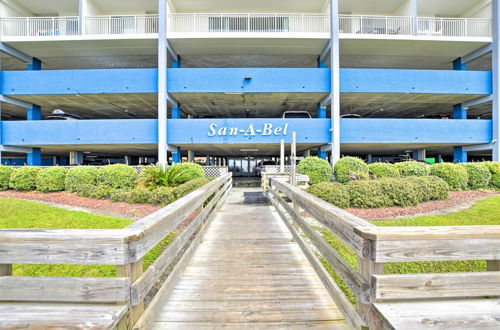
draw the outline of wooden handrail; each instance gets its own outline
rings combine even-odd
[[[383,301],[412,301],[416,299],[444,299],[492,296],[500,296],[500,226],[386,227],[378,227],[279,179],[271,178],[268,195],[296,239],[302,239],[299,229],[306,235],[309,241],[334,269],[337,274],[346,282],[356,296],[356,310],[346,304],[347,297],[339,290],[328,290],[352,327],[358,328],[366,326],[359,321],[359,317],[364,320],[365,324],[376,329],[380,327],[381,317],[374,304]],[[458,260],[486,260],[488,273],[412,274],[383,275],[383,267],[385,262],[445,261]],[[359,256],[356,270],[347,263],[301,215],[300,208],[329,230]],[[324,278],[324,269],[316,265],[315,269],[327,288],[336,286]],[[305,243],[300,245],[314,266],[317,261],[311,259],[311,252]],[[286,202],[282,195],[288,197],[292,203]]]
[[[232,185],[232,175],[229,173],[220,177],[154,213],[143,218],[125,228],[108,230],[98,229],[60,229],[55,230],[39,229],[0,229],[0,288],[0,301],[22,301],[100,303],[120,303],[129,305],[125,328],[131,328],[144,312],[144,298],[154,285],[187,246],[193,251],[190,238],[196,235],[193,243],[200,241],[205,223],[210,220],[221,205]],[[13,264],[64,264],[117,265],[117,278],[110,278],[19,277],[11,276]],[[195,210],[200,211],[195,219],[181,232],[144,273],[142,269],[142,257],[174,230]],[[152,314],[147,308],[148,321]],[[184,260],[189,257],[184,253]]]

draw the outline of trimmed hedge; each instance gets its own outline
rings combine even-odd
[[[404,178],[406,182],[410,182],[416,184],[418,187],[420,202],[424,202],[432,200],[443,200],[448,198],[448,193],[450,189],[448,184],[442,179],[438,177],[434,176],[423,176],[421,177],[416,176]]]
[[[65,168],[59,167],[52,167],[48,168],[45,168],[39,171],[36,182],[37,190],[43,192],[52,192],[63,191],[65,188],[65,182],[66,176],[68,172]]]
[[[359,158],[353,157],[343,157],[335,164],[334,168],[334,172],[336,180],[342,183],[345,183],[349,181],[349,174],[350,172],[360,177],[368,175],[369,171],[368,165],[364,161]]]
[[[11,175],[14,169],[13,168],[8,166],[0,165],[0,190],[7,190],[9,187]]]
[[[11,174],[9,186],[16,190],[24,191],[28,191],[35,190],[36,186],[37,176],[41,169],[37,167],[27,166],[15,169]]]
[[[498,174],[493,174],[490,181],[490,187],[496,190],[500,190],[500,173],[496,173]]]
[[[199,179],[194,179],[187,182],[174,188],[173,193],[176,199],[178,199],[188,194],[206,184],[211,181],[209,179],[203,178],[197,178]]]
[[[427,176],[422,177],[390,178],[362,181],[352,181],[345,185],[337,183],[322,183],[311,186],[307,191],[313,195],[339,207],[345,208],[349,207],[362,208],[380,208],[392,206],[399,206],[404,207],[416,205],[422,202],[433,200],[442,200],[448,197],[449,186],[445,181],[437,177]]]
[[[430,166],[426,163],[414,161],[408,161],[404,162],[396,163],[395,166],[398,170],[400,174],[401,177],[414,176],[426,176],[430,174]]]
[[[388,163],[384,163],[378,162],[380,163],[373,163],[368,165],[369,169],[369,172],[374,175],[377,179],[386,178],[399,178],[400,176],[399,170],[397,168],[394,164]]]
[[[82,191],[81,187],[89,185],[93,187],[96,183],[98,169],[96,167],[86,166],[76,166],[78,167],[73,167],[68,170],[65,181],[65,190],[69,192],[73,192]]]
[[[490,161],[488,162],[484,162],[484,163],[488,168],[491,174],[499,174],[500,172],[500,162],[496,162]]]
[[[127,165],[121,164],[114,164],[105,166],[99,169],[97,173],[97,183],[99,186],[110,187],[116,189],[121,189],[130,190],[134,188],[136,184],[137,173],[136,169]]]
[[[467,189],[472,190],[476,190],[486,188],[489,184],[491,178],[491,174],[487,165],[483,163],[462,163],[458,165],[463,167],[468,171],[468,176]]]
[[[384,187],[381,180],[369,180],[365,181],[352,181],[347,184],[347,188],[349,192],[350,198],[350,203],[351,207],[358,208],[379,208],[391,206],[393,205],[390,199],[386,194]]]
[[[313,185],[307,189],[307,192],[323,200],[328,202],[341,208],[348,208],[350,205],[350,197],[349,192],[346,186],[342,184],[333,182],[324,182]]]
[[[463,190],[467,188],[469,177],[469,175],[467,171],[464,167],[457,164],[449,163],[441,163],[437,164],[430,165],[430,175],[439,177],[447,182],[451,190]]]
[[[323,182],[331,182],[333,178],[333,172],[330,164],[326,160],[316,157],[306,157],[299,162],[297,170],[298,173],[308,175],[309,177],[309,183],[312,185]]]
[[[100,199],[109,199],[115,190],[113,187],[106,186],[100,185],[93,185],[86,184],[79,186],[76,191],[76,194],[81,197],[84,197]]]

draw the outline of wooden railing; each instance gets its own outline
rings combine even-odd
[[[200,241],[207,226],[226,197],[232,185],[232,174],[227,174],[214,180],[197,190],[123,229],[106,230],[94,229],[83,230],[75,229],[56,230],[36,229],[0,229],[0,301],[37,302],[118,303],[128,305],[126,318],[119,314],[121,328],[149,329],[158,307],[156,302],[168,293],[185,266],[186,262]],[[116,278],[46,277],[30,277],[12,276],[12,264],[117,265]],[[152,264],[143,273],[143,257],[172,232],[188,217],[197,215],[175,238]],[[175,265],[162,286],[145,309],[144,302],[146,295],[153,295],[152,289],[169,267]]]
[[[267,195],[313,266],[335,302],[353,328],[369,328],[374,329],[397,328],[388,321],[389,315],[384,314],[382,306],[377,303],[425,300],[440,301],[447,303],[448,299],[465,298],[478,298],[488,296],[500,296],[500,226],[408,227],[378,227],[279,179],[271,178]],[[487,260],[487,272],[427,274],[408,274],[384,275],[384,263],[426,261],[456,261],[459,260]],[[305,212],[333,234],[353,251],[357,256],[357,268],[355,269],[343,258],[303,216]],[[349,287],[356,297],[356,307],[352,304],[321,263],[320,257],[324,258]],[[468,323],[470,329],[476,324]],[[314,245],[315,253],[309,246]]]

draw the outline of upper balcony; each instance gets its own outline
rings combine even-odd
[[[290,14],[240,13],[236,14],[220,13],[173,13],[168,16],[169,38],[225,38],[229,37],[248,38],[310,38],[329,39],[329,16],[324,14],[296,13]],[[10,17],[1,19],[1,41],[28,41],[63,39],[95,38],[102,39],[157,38],[158,28],[158,15],[113,15],[91,16],[81,19],[77,16],[37,17]],[[491,19],[479,18],[450,18],[395,16],[358,15],[340,15],[340,37],[346,39],[402,39],[457,40],[489,42],[493,31]]]

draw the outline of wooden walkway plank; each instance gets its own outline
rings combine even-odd
[[[216,215],[178,283],[163,306],[155,324],[155,329],[300,329],[349,329],[348,325],[300,248],[293,240],[292,235],[271,205],[252,204],[252,197],[261,194],[258,188],[233,188],[225,203]]]

